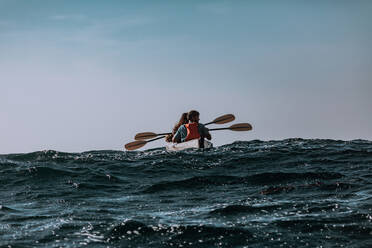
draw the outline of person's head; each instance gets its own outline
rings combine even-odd
[[[187,118],[190,122],[197,122],[198,124],[199,120],[199,116],[200,116],[199,112],[195,110],[192,110],[188,113]]]
[[[173,132],[174,135],[178,129],[181,125],[189,123],[188,122],[188,113],[183,113],[180,118],[178,122],[175,125],[172,132]]]
[[[183,124],[187,124],[188,122],[188,113],[183,113],[180,118],[178,124],[183,125]]]

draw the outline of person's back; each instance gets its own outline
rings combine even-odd
[[[178,143],[183,142],[194,139],[198,139],[202,137],[204,137],[210,140],[211,140],[211,136],[208,129],[203,125],[204,124],[199,123],[200,118],[199,117],[200,115],[198,111],[193,110],[188,113],[188,117],[189,123],[184,125],[180,126],[175,134],[172,139],[173,143]]]
[[[173,129],[171,134],[167,135],[165,138],[166,142],[172,142],[172,139],[179,128],[181,126],[188,123],[188,118],[187,120],[188,113],[183,113],[180,118],[178,122],[175,125]]]

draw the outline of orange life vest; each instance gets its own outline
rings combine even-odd
[[[198,128],[198,123],[194,122],[196,123],[193,123],[185,124],[185,126],[187,130],[187,135],[185,141],[190,141],[188,140],[196,139],[200,138],[200,136]]]

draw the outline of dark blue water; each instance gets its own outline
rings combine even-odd
[[[174,153],[167,152],[162,148],[136,152],[110,151],[92,151],[81,153],[66,153],[48,150],[25,154],[0,155],[0,247],[80,247],[86,245],[90,247],[372,247],[372,142],[362,140],[346,141],[289,139],[280,141],[261,141],[239,142],[207,150],[191,150]]]

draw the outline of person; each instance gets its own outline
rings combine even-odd
[[[171,134],[167,135],[165,138],[166,142],[172,142],[172,139],[179,128],[181,126],[188,123],[188,118],[187,120],[188,113],[183,113],[180,118],[178,122],[175,125],[173,129]]]
[[[179,143],[187,141],[194,139],[200,139],[198,138],[204,139],[204,137],[208,139],[209,140],[211,140],[211,136],[209,132],[209,131],[203,124],[199,123],[200,117],[199,119],[200,115],[199,112],[195,110],[192,110],[188,113],[187,118],[189,122],[189,123],[180,126],[177,131],[174,135],[172,139],[172,142],[177,143]]]

